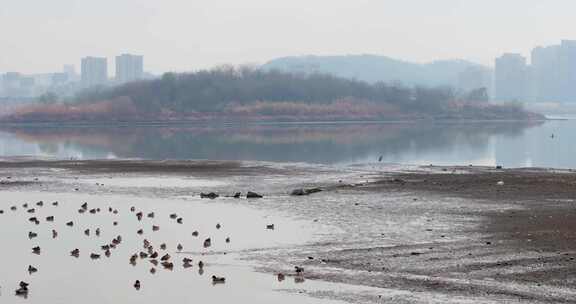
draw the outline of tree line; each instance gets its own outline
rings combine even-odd
[[[231,105],[244,105],[256,102],[290,102],[308,104],[329,104],[344,98],[394,105],[405,111],[423,112],[433,114],[447,111],[457,95],[450,87],[409,87],[396,83],[392,84],[381,82],[371,84],[361,81],[341,78],[325,74],[298,74],[247,67],[233,67],[228,66],[188,73],[167,73],[157,79],[134,82],[111,88],[95,89],[83,91],[74,98],[74,102],[88,102],[109,101],[127,97],[141,110],[148,112],[167,110],[178,112],[221,112]]]

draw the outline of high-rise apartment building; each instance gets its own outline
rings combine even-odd
[[[530,90],[529,94],[532,101],[541,102],[549,102],[559,99],[559,52],[560,46],[554,45],[556,46],[540,47],[534,48],[531,54],[530,81],[529,82]]]
[[[507,53],[496,59],[495,64],[495,77],[494,81],[495,91],[495,100],[500,101],[524,101],[527,96],[527,91],[528,69],[525,58],[519,54]]]
[[[81,79],[83,87],[91,87],[100,85],[104,85],[108,80],[107,58],[89,57],[84,57],[81,62]]]
[[[576,102],[576,41],[572,40],[563,40],[559,48],[558,53],[559,96],[559,100],[563,102]]]
[[[134,55],[128,54],[123,54],[116,57],[116,81],[122,83],[139,80],[143,78],[143,56]]]

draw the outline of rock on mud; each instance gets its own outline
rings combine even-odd
[[[292,196],[304,196],[319,192],[324,191],[320,188],[313,188],[305,189],[302,188],[298,189],[294,189],[291,193]]]

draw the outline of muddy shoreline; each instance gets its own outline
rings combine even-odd
[[[332,274],[318,275],[318,278],[344,282],[352,282],[378,287],[406,289],[416,292],[431,292],[441,290],[456,297],[466,295],[479,301],[547,303],[574,303],[576,272],[576,174],[571,170],[535,169],[500,169],[485,167],[423,167],[415,172],[394,173],[354,188],[360,192],[364,191],[385,194],[393,192],[412,193],[421,197],[462,198],[488,207],[481,210],[463,207],[461,212],[481,217],[484,223],[468,232],[479,232],[483,237],[457,240],[450,240],[448,234],[439,236],[446,241],[433,240],[420,244],[409,244],[385,247],[372,247],[320,253],[321,261],[310,261],[309,264],[346,269],[362,270],[361,274],[354,276]],[[426,232],[434,232],[429,228],[423,227]]]
[[[487,167],[425,167],[388,171],[371,168],[351,169],[241,162],[197,161],[155,161],[121,160],[76,161],[14,159],[0,162],[0,175],[11,175],[11,180],[0,184],[0,190],[65,191],[62,185],[45,183],[43,179],[48,176],[54,180],[76,175],[138,174],[165,176],[183,176],[206,177],[216,180],[227,177],[239,180],[237,187],[257,187],[268,199],[260,201],[241,201],[243,205],[291,214],[303,220],[327,225],[327,231],[317,231],[324,241],[279,250],[256,250],[245,257],[261,264],[258,269],[267,273],[283,272],[289,274],[295,264],[305,267],[305,279],[375,287],[382,290],[381,294],[309,294],[314,297],[338,299],[352,303],[433,303],[461,302],[496,303],[507,302],[530,303],[572,303],[576,295],[576,199],[576,173],[569,170],[535,169],[499,169]],[[301,197],[290,197],[291,188],[320,186],[324,191]],[[172,190],[164,192],[155,189],[152,194],[161,196],[184,195],[185,190]],[[100,189],[88,185],[80,190],[98,195]],[[210,188],[221,192],[230,191],[227,186]],[[40,181],[35,182],[32,178],[40,175]]]

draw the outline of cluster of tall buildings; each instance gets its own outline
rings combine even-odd
[[[576,102],[576,41],[564,40],[558,45],[534,48],[531,53],[530,64],[522,54],[507,53],[496,59],[494,70],[494,100],[499,101],[551,102]]]
[[[43,94],[49,92],[62,96],[69,96],[80,90],[93,87],[115,85],[138,80],[149,77],[144,71],[143,56],[128,54],[122,54],[115,57],[115,76],[110,78],[108,70],[108,59],[97,57],[86,57],[81,59],[81,67],[80,74],[77,73],[74,65],[65,65],[62,71],[58,72],[42,74],[26,75],[15,72],[10,72],[0,75],[0,98],[4,97],[17,98],[32,98]]]
[[[81,59],[81,82],[84,87],[91,87],[109,84],[108,73],[108,62],[107,58],[101,57],[86,57]],[[115,57],[115,75],[114,84],[120,84],[138,80],[144,78],[143,61],[143,56],[127,54],[123,54]]]

